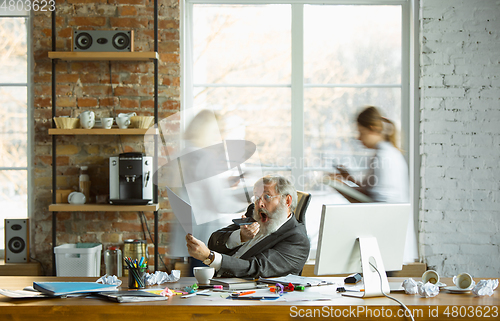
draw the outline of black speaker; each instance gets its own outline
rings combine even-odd
[[[100,52],[133,52],[133,31],[107,30],[75,30],[73,34],[73,51]]]
[[[28,219],[5,219],[5,263],[25,263],[29,262],[29,228]]]

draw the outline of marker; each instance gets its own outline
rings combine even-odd
[[[198,285],[198,288],[201,289],[218,289],[222,290],[223,288],[223,286],[221,285]]]
[[[347,289],[344,287],[339,287],[335,290],[338,292],[364,292],[364,289],[355,290],[353,289]]]
[[[255,293],[257,291],[247,291],[245,292],[234,293],[230,294],[233,296],[237,296],[235,297],[246,295]]]

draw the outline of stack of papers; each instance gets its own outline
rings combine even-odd
[[[97,296],[103,297],[115,302],[124,303],[135,302],[156,301],[161,301],[168,300],[168,297],[167,297],[149,292],[145,291],[139,291],[122,291],[100,292],[96,293]]]
[[[316,278],[298,276],[296,275],[290,274],[284,277],[266,278],[259,278],[260,283],[261,282],[273,284],[279,283],[285,285],[291,283],[296,286],[298,285],[307,286],[313,286],[326,285],[333,284],[332,282],[328,282],[324,280]]]
[[[0,294],[14,299],[31,298],[52,298],[71,295],[90,294],[116,302],[122,303],[133,302],[156,301],[161,301],[168,300],[168,297],[146,291],[118,291],[116,285],[103,284],[94,282],[33,282],[33,287],[28,287],[23,290],[12,290],[0,289]]]
[[[55,297],[39,292],[24,290],[16,290],[0,289],[0,294],[10,298],[18,299],[29,298],[44,298]]]
[[[213,278],[215,279],[210,279],[210,285],[222,285],[224,290],[235,290],[252,289],[256,287],[256,282],[252,280],[242,279],[244,278]]]

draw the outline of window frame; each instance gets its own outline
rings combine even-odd
[[[192,57],[189,47],[193,40],[192,29],[192,20],[193,4],[245,4],[249,5],[278,4],[290,4],[292,13],[292,77],[290,86],[292,93],[291,117],[292,117],[291,134],[292,140],[291,155],[296,161],[291,169],[292,178],[298,178],[305,173],[303,154],[304,136],[303,118],[304,102],[303,63],[304,55],[302,50],[303,44],[303,33],[295,31],[303,29],[303,8],[307,4],[344,5],[400,5],[402,12],[402,35],[401,43],[402,47],[401,102],[401,131],[402,135],[401,148],[406,151],[405,158],[409,167],[410,201],[412,205],[415,230],[418,236],[418,224],[420,185],[419,119],[419,92],[418,88],[419,66],[419,40],[418,36],[419,24],[419,0],[280,0],[244,0],[240,1],[230,0],[180,0],[181,14],[180,25],[181,103],[181,129],[188,123],[195,111],[188,106],[193,106],[193,98],[191,78],[193,80]],[[300,180],[295,179],[295,182],[299,182],[297,189],[301,190]]]
[[[33,34],[32,30],[33,14],[31,11],[15,11],[0,12],[0,19],[11,18],[25,18],[26,20],[27,31],[26,35],[27,51],[27,78],[25,83],[0,83],[0,86],[5,87],[26,87],[27,99],[26,98],[27,106],[27,167],[21,167],[14,166],[6,167],[0,167],[0,170],[27,170],[27,218],[29,219],[33,217],[34,206],[33,195],[33,153],[34,131],[33,126],[29,126],[34,123],[33,100],[33,74],[32,70],[34,65],[33,60],[33,55],[32,42]],[[0,258],[5,258],[5,249],[0,247]],[[29,233],[29,237],[31,238],[31,233]]]

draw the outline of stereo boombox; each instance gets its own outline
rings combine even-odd
[[[111,30],[75,30],[73,34],[73,43],[72,50],[80,52],[84,51],[87,52],[132,52],[134,47],[133,38],[133,31]]]

